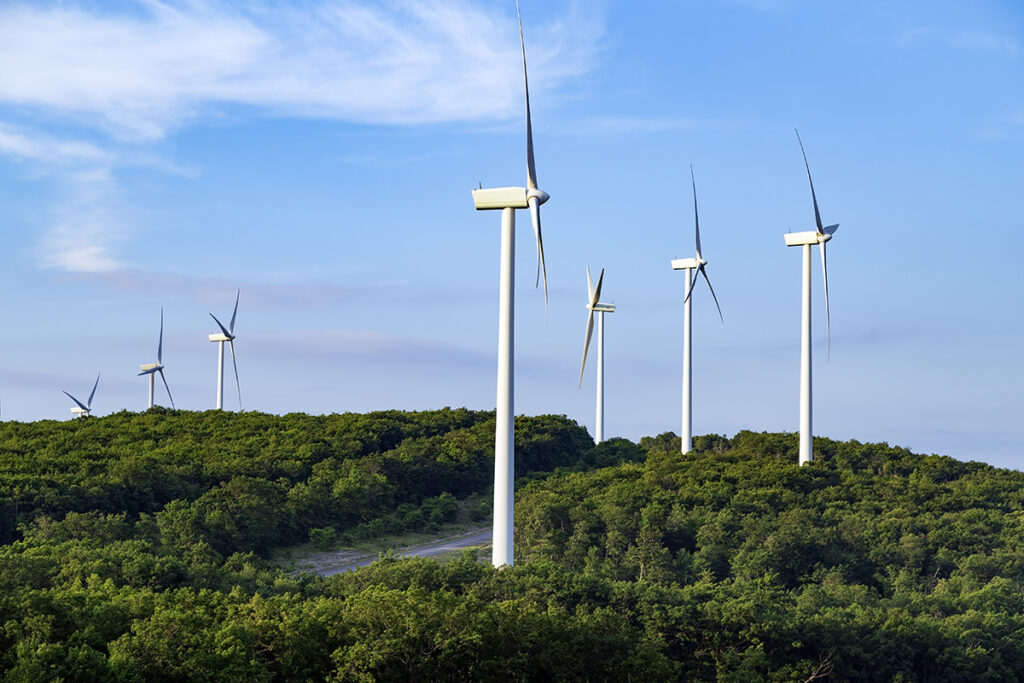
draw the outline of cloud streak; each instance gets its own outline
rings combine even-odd
[[[63,122],[80,140],[56,138],[33,129],[35,122],[16,127],[0,121],[0,153],[27,164],[40,176],[55,178],[64,193],[35,252],[41,266],[85,273],[125,273],[125,265],[114,254],[114,246],[132,232],[123,222],[116,170],[139,163],[140,151],[204,116],[259,114],[284,117],[323,118],[378,125],[410,125],[510,119],[521,116],[522,86],[517,36],[511,13],[499,14],[476,0],[451,0],[442,4],[426,0],[307,0],[295,3],[255,2],[240,4],[217,0],[142,0],[114,10],[99,3],[56,1],[0,4],[0,118],[5,108],[27,122],[24,112]],[[533,89],[548,92],[591,67],[601,32],[599,13],[570,6],[564,17],[526,18]],[[105,139],[113,152],[86,140]]]
[[[211,107],[240,104],[287,116],[321,117],[376,124],[414,124],[506,118],[519,114],[521,81],[515,32],[509,15],[497,15],[466,0],[437,3],[424,0],[394,0],[378,3],[355,0],[238,6],[212,0],[141,3],[134,14],[116,14],[72,2],[0,7],[0,102],[37,108],[86,120],[125,140],[156,140]],[[565,18],[527,23],[533,86],[541,92],[589,69],[601,31],[593,13],[571,10]]]
[[[111,155],[92,144],[84,142],[61,140],[51,136],[39,135],[31,136],[17,128],[0,123],[0,153],[24,161],[30,161],[53,167],[64,167],[81,163],[98,164],[106,164],[112,160]]]
[[[37,247],[37,256],[41,266],[88,272],[108,271],[120,267],[110,252],[110,246],[120,235],[123,227],[112,214],[111,207],[116,201],[118,190],[112,172],[116,156],[91,143],[56,138],[0,123],[0,153],[28,164],[38,175],[56,178],[61,188],[62,200],[50,213],[50,226]]]

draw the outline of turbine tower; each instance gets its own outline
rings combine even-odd
[[[811,344],[811,245],[819,244],[823,275],[828,346],[830,354],[830,326],[827,272],[826,245],[838,228],[838,224],[823,227],[807,159],[798,131],[797,135],[809,181],[815,213],[816,230],[784,234],[786,245],[790,247],[798,246],[802,247],[802,295],[800,385],[799,444],[798,462],[801,466],[812,461],[812,369]]]
[[[517,6],[523,61],[526,111],[527,187],[482,188],[471,191],[476,210],[502,210],[499,288],[499,311],[494,490],[494,524],[492,540],[492,563],[495,567],[513,564],[514,448],[514,283],[515,209],[529,208],[536,240],[538,264],[536,286],[543,275],[545,306],[547,312],[548,295],[541,229],[539,206],[548,200],[549,195],[538,188],[534,157],[525,47],[518,1]]]
[[[154,394],[155,374],[159,373],[167,391],[173,409],[174,407],[174,402],[163,372],[164,367],[162,363],[162,346],[163,324],[163,309],[161,306],[161,317],[160,332],[158,346],[157,359],[157,363],[141,364],[141,371],[137,376],[149,375],[148,390],[148,408],[152,408],[154,404]]]
[[[241,398],[236,359],[232,341],[237,337],[233,332],[237,312],[240,289],[236,294],[236,301],[230,323],[227,329],[211,312],[210,315],[222,332],[209,335],[209,342],[218,342],[218,364],[216,409],[220,411],[223,407],[223,384],[224,342],[228,343],[231,353],[236,380],[236,386],[238,391],[239,407],[241,411]]]
[[[706,271],[707,261],[702,257],[699,230],[699,221],[694,173],[691,165],[691,180],[693,189],[695,220],[696,257],[671,260],[673,270],[686,270],[686,283],[684,291],[684,328],[683,353],[682,423],[681,452],[686,455],[692,448],[692,384],[691,371],[692,347],[691,299],[693,287],[697,280],[694,270],[703,275],[708,285],[723,323],[724,319]]]
[[[75,414],[78,417],[83,417],[89,415],[91,412],[91,404],[100,378],[100,374],[99,372],[87,402],[83,404],[83,403],[66,391],[62,391],[77,405],[71,407],[71,413]]]
[[[600,444],[603,440],[604,406],[604,315],[615,311],[615,305],[599,302],[603,283],[604,268],[600,273],[596,288],[593,284],[589,267],[587,267],[588,302],[586,306],[588,313],[580,375],[578,387],[581,387],[587,357],[594,326],[594,312],[598,313],[597,320],[597,378],[596,397],[595,444]]]

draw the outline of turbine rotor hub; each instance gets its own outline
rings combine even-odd
[[[538,198],[538,204],[544,204],[550,198],[549,194],[542,190],[534,188],[536,189],[529,189],[527,192],[527,199],[534,198]]]

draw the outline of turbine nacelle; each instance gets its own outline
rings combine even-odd
[[[502,187],[500,188],[484,188],[472,190],[474,205],[477,210],[490,210],[510,208],[528,208],[527,189],[520,187]]]
[[[159,363],[140,364],[141,372],[137,376],[153,374],[162,370],[165,367]]]
[[[228,336],[221,333],[215,334],[209,334],[208,337],[210,342],[230,342],[235,338],[232,336]]]
[[[680,259],[675,259],[671,260],[671,265],[674,270],[696,269],[709,263],[705,259],[699,258],[682,258]]]
[[[814,230],[784,234],[785,244],[790,247],[797,246],[823,244],[831,240],[834,232],[838,229],[838,224],[825,228],[825,232],[820,233]]]
[[[500,188],[481,188],[472,190],[474,205],[477,210],[498,210],[508,208],[518,209],[523,208],[529,208],[529,199],[536,199],[539,206],[547,202],[551,195],[539,189],[531,189],[520,187],[502,187]]]
[[[592,305],[588,304],[586,307],[587,310],[597,312],[602,312],[611,313],[615,312],[615,305],[601,302]]]

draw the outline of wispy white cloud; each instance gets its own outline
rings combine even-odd
[[[53,179],[61,199],[49,212],[48,225],[36,248],[37,259],[43,267],[86,272],[105,272],[122,266],[113,255],[115,245],[131,230],[117,215],[122,201],[116,171],[125,166],[139,166],[155,168],[165,173],[194,176],[196,171],[152,156],[135,148],[112,150],[87,141],[57,137],[49,134],[0,122],[0,154],[22,162],[34,177]]]
[[[40,264],[47,268],[58,268],[69,271],[97,273],[116,270],[122,265],[112,254],[111,245],[119,239],[121,232],[117,221],[103,205],[78,201],[58,211],[60,215],[57,221],[42,239],[37,249]]]
[[[52,166],[64,166],[84,163],[95,164],[107,164],[111,159],[111,155],[90,143],[72,140],[62,140],[46,135],[30,135],[23,131],[0,122],[0,153],[21,160],[41,163]]]
[[[357,0],[249,5],[244,7],[214,0],[148,1],[135,12],[118,14],[73,2],[9,5],[0,9],[0,102],[38,108],[92,122],[122,139],[156,139],[211,107],[241,104],[288,116],[325,117],[380,124],[412,124],[504,118],[519,113],[521,84],[515,31],[510,30],[511,17],[463,0],[438,3],[425,0],[394,0],[379,3]],[[566,17],[526,25],[533,87],[543,92],[590,68],[601,29],[594,12],[570,10]]]
[[[91,273],[124,270],[114,254],[116,244],[132,231],[118,219],[116,169],[144,159],[146,146],[204,115],[221,115],[241,107],[276,116],[327,118],[373,124],[410,125],[457,121],[493,121],[521,116],[522,99],[517,34],[507,7],[502,14],[476,0],[451,0],[441,3],[424,0],[309,0],[295,3],[255,2],[239,4],[216,0],[145,0],[115,7],[77,0],[39,2],[0,4],[0,115],[4,106],[41,114],[79,132],[79,140],[59,139],[23,125],[19,128],[0,122],[0,153],[26,163],[41,175],[54,177],[66,192],[37,251],[42,266]],[[591,66],[601,32],[600,13],[570,5],[563,17],[525,18],[533,90],[550,91]],[[196,173],[150,159],[141,162],[178,173]],[[116,153],[84,140],[104,139]]]
[[[55,177],[61,189],[61,201],[50,213],[50,225],[37,246],[38,260],[42,266],[89,272],[107,271],[118,267],[119,263],[111,256],[110,247],[122,230],[119,221],[112,216],[111,207],[117,195],[117,186],[112,174],[115,156],[91,143],[62,139],[0,123],[0,153],[29,164],[36,174]]]

